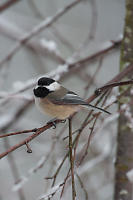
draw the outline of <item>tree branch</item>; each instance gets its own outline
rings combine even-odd
[[[0,8],[0,12],[2,12],[6,10],[7,8],[11,7],[11,6],[21,0],[8,0],[8,1],[1,5]]]
[[[75,186],[74,173],[74,161],[73,152],[72,145],[73,147],[72,142],[72,118],[69,118],[69,147],[70,161],[71,172],[72,186],[72,199],[75,200],[76,194]]]
[[[24,145],[26,145],[26,143],[28,143],[38,136],[45,131],[53,126],[53,123],[50,123],[43,126],[44,127],[37,128],[35,133],[28,137],[24,140],[8,149],[8,150],[0,154],[0,159],[4,157],[8,154],[12,152],[20,147]],[[57,120],[56,123],[59,123],[60,121],[61,120]],[[33,129],[30,130],[33,132]],[[27,131],[28,130],[24,131],[27,132]]]
[[[53,17],[49,17],[47,18],[42,22],[38,25],[34,27],[31,31],[23,36],[19,41],[20,42],[16,42],[16,44],[10,51],[6,57],[0,61],[0,67],[2,67],[6,61],[10,60],[16,52],[20,49],[22,44],[26,44],[29,40],[30,39],[34,37],[36,35],[43,30],[44,30],[49,27],[54,23],[62,16],[68,11],[80,2],[83,0],[76,0],[74,1],[70,4],[65,7],[57,12]]]

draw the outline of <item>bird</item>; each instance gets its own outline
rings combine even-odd
[[[42,113],[45,113],[54,118],[54,119],[54,120],[50,120],[50,122],[55,120],[56,119],[63,120],[65,120],[71,117],[74,113],[79,111],[80,109],[85,108],[97,109],[103,112],[110,114],[109,112],[103,109],[88,103],[76,93],[64,87],[58,82],[51,78],[47,77],[41,77],[40,79],[39,77],[37,84],[33,90],[34,95],[35,99],[35,103],[36,105]]]

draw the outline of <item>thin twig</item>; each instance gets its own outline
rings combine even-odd
[[[0,12],[2,12],[11,6],[21,0],[8,0],[8,1],[4,3],[4,4],[0,6]]]
[[[59,80],[64,77],[73,73],[74,71],[79,70],[85,68],[85,65],[82,64],[88,64],[95,60],[101,56],[108,53],[111,49],[112,50],[120,45],[121,41],[121,39],[119,39],[114,42],[116,43],[109,43],[111,44],[107,47],[101,47],[101,49],[89,56],[88,56],[85,58],[75,62],[71,63],[66,62],[66,65],[57,67],[57,69],[55,69],[52,71],[48,73],[43,75],[44,76],[46,76]],[[19,93],[23,92],[33,87],[36,83],[37,77],[36,78],[28,80],[26,83],[23,83],[23,87],[22,87],[14,92],[14,91],[9,94],[10,95],[15,95]],[[126,68],[116,76],[109,82],[107,83],[111,83],[115,81],[119,81],[129,73],[131,73],[133,70],[133,65],[130,65]],[[89,103],[94,100],[97,96],[98,95],[94,94],[88,99],[88,103]],[[5,101],[7,100],[6,98]],[[102,46],[104,46],[103,44]],[[7,97],[8,99],[8,96]]]
[[[2,138],[10,136],[14,136],[25,133],[30,133],[38,131],[37,130],[37,128],[33,128],[35,129],[30,129],[16,132],[14,132],[6,134],[0,135],[0,138]]]
[[[63,159],[57,169],[54,175],[50,177],[46,177],[46,179],[53,179],[52,188],[55,184],[55,182],[60,170],[61,169],[63,165],[66,160],[67,156],[68,158],[69,152],[69,150],[65,155]],[[81,128],[77,130],[78,132],[78,133],[73,142],[72,146],[74,146],[77,141],[79,137],[79,136],[85,127],[87,124],[88,126],[88,123],[84,123],[87,121],[85,121],[82,126]],[[87,120],[88,118],[91,113],[89,113],[89,115],[87,116]],[[94,117],[91,119],[90,120],[91,122]]]
[[[19,170],[18,165],[17,167],[17,162],[16,157],[12,154],[11,154],[7,156],[7,165],[9,165],[10,170],[12,174],[14,181],[12,182],[16,182],[19,177],[20,177]],[[23,188],[19,188],[21,189],[18,191],[17,190],[18,196],[19,198],[17,199],[22,200],[26,200],[26,199]],[[11,146],[10,145],[8,138],[4,138],[4,145],[5,149],[7,149]]]
[[[90,55],[71,64],[71,66],[75,65],[79,66],[78,65],[82,66],[82,65],[94,60],[95,59],[99,57],[104,55],[105,54],[106,54],[112,50],[117,47],[119,47],[120,43],[121,44],[122,39],[121,37],[119,38],[113,42],[109,41],[108,40],[108,44],[107,46],[105,42],[105,47],[103,43],[102,47],[99,49],[101,50],[99,50],[91,55]]]
[[[55,183],[57,176],[59,173],[59,172],[67,158],[69,154],[69,150],[65,155],[63,159],[57,169],[53,176],[49,177],[46,177],[46,179],[53,179],[52,188],[55,184]],[[77,139],[77,135],[73,142],[73,147]]]
[[[72,118],[69,118],[69,147],[70,161],[71,172],[72,186],[72,199],[75,200],[76,194],[75,186],[74,173],[74,163],[73,152],[72,145],[73,147],[72,142]]]
[[[92,8],[91,23],[90,22],[89,33],[87,34],[87,38],[81,43],[76,51],[72,56],[75,60],[76,58],[80,57],[81,52],[83,52],[87,47],[91,41],[95,38],[97,23],[97,11],[96,0],[92,0],[87,2],[90,3]]]
[[[26,138],[26,139],[15,145],[11,147],[7,150],[4,152],[0,154],[0,159],[4,157],[10,153],[14,151],[20,147],[31,141],[42,133],[48,129],[53,126],[53,123],[48,123],[50,124],[47,124],[42,127],[38,128],[36,132],[30,136]],[[60,121],[61,120],[57,120],[56,123],[59,123]]]
[[[0,125],[0,131],[4,131],[10,126],[14,124],[14,122],[18,121],[21,116],[25,111],[25,110],[29,110],[28,109],[31,105],[33,102],[34,101],[25,101],[25,103],[24,104],[19,106],[14,114],[13,116],[12,114],[12,117],[8,119],[6,123]]]
[[[36,35],[43,30],[44,30],[49,27],[54,23],[63,15],[69,10],[76,5],[81,1],[83,0],[76,0],[74,1],[70,4],[65,7],[57,12],[53,17],[49,17],[38,25],[34,27],[31,31],[23,36],[19,41],[20,42],[16,42],[16,44],[10,51],[5,58],[0,61],[0,67],[2,67],[6,61],[10,60],[19,49],[21,48],[22,44],[26,44],[29,40],[30,39],[34,37]]]
[[[94,128],[97,121],[98,117],[100,114],[100,112],[95,119],[91,128],[90,129],[91,131],[88,138],[87,145],[85,151],[85,152],[82,157],[78,165],[80,166],[86,156],[88,152],[88,150],[90,143],[93,133]]]
[[[133,64],[130,65],[124,69],[124,70],[117,74],[114,78],[110,80],[107,84],[111,84],[115,82],[117,82],[121,80],[128,75],[128,74],[133,73]],[[103,92],[100,90],[96,89],[96,90],[93,95],[90,96],[87,100],[88,104],[89,103],[94,100],[97,96],[98,96]]]
[[[37,55],[41,55],[43,56],[50,55],[50,58],[55,60],[56,61],[60,64],[64,64],[65,62],[65,61],[61,55],[58,48],[56,46],[56,48],[51,50],[45,42],[43,42],[43,39],[45,38],[35,38],[33,39],[28,41],[25,45],[31,49],[34,53],[37,53]],[[26,33],[25,29],[23,29],[17,25],[14,25],[13,22],[12,22],[8,20],[4,18],[6,17],[1,16],[0,21],[0,34],[4,34],[3,35],[8,37],[19,42],[19,41],[22,37],[22,36],[26,34]],[[31,2],[33,1],[29,1],[27,2]]]
[[[25,145],[26,141],[28,142],[30,141],[39,135],[41,132],[38,133],[38,130],[36,133],[30,136],[25,140],[16,145],[15,145],[9,149],[5,152],[1,154],[0,153],[0,158],[3,158],[4,157],[9,153],[15,150],[21,146]],[[110,83],[117,80],[120,80],[125,77],[125,76],[133,71],[133,65],[129,65],[129,66],[116,76],[110,81],[108,82]],[[90,102],[96,98],[98,96],[94,93],[88,100],[88,102]],[[49,126],[47,124],[47,128],[43,130],[46,130],[52,126],[53,125]],[[63,166],[63,164],[66,159],[68,155],[66,154],[65,158],[62,164]]]
[[[131,79],[131,80],[119,82],[115,82],[113,83],[107,84],[95,90],[95,93],[98,94],[99,92],[99,94],[108,89],[112,89],[111,88],[120,86],[125,85],[133,84],[133,79]]]
[[[85,196],[85,200],[88,200],[88,194],[83,182],[77,172],[76,174],[77,178],[79,181],[80,185],[84,192]]]
[[[102,66],[103,60],[103,56],[101,56],[99,60],[98,66],[95,71],[93,75],[88,82],[85,88],[84,99],[86,97],[88,90],[92,84],[93,84],[96,79],[96,77],[98,74],[98,73]]]
[[[65,161],[68,156],[68,151],[67,153],[64,157],[62,161],[58,167],[55,173],[52,177],[46,177],[46,179],[53,179],[52,186],[52,188],[55,184],[56,179],[59,172]]]
[[[56,186],[50,189],[50,191],[46,194],[41,195],[38,199],[39,200],[50,200],[56,193],[57,192],[59,191],[64,184],[64,181],[62,182]]]
[[[53,25],[52,24],[50,31],[49,29],[50,33],[51,33],[62,42],[62,44],[66,45],[66,46],[70,48],[68,49],[74,49],[74,48],[71,42],[68,41],[63,34],[64,33],[60,33],[58,29],[59,28],[57,28]],[[41,20],[46,18],[46,16],[45,16],[43,11],[43,14],[42,14],[36,5],[34,1],[27,1],[27,2],[30,6],[30,8],[33,12],[34,15]]]
[[[67,179],[69,178],[70,174],[70,172],[71,168],[69,168],[68,172],[64,180],[64,184],[62,188],[61,195],[60,193],[60,198],[62,198],[64,191]]]

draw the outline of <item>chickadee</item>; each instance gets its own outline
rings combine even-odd
[[[57,119],[64,120],[68,118],[73,114],[82,108],[87,107],[92,107],[100,110],[105,112],[109,114],[110,113],[106,111],[101,108],[91,105],[86,102],[74,92],[70,91],[64,87],[54,80],[50,78],[44,77],[43,77],[38,80],[38,84],[33,90],[35,98],[35,102],[37,106],[40,110],[41,112],[46,113],[51,116]]]

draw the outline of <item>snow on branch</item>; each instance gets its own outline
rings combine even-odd
[[[22,44],[26,44],[29,40],[29,39],[33,39],[32,38],[43,30],[44,30],[49,27],[54,23],[62,16],[68,11],[80,2],[84,0],[76,0],[74,1],[62,9],[59,10],[54,16],[50,17],[48,17],[38,25],[34,27],[31,31],[27,33],[23,36],[22,37],[14,46],[10,51],[6,57],[0,61],[0,67],[2,67],[5,63],[6,61],[10,60],[19,49],[21,48]]]
[[[86,67],[84,64],[88,64],[90,63],[99,57],[103,55],[108,53],[111,50],[119,46],[121,42],[121,38],[117,37],[119,38],[115,40],[112,41],[114,42],[110,42],[110,47],[109,45],[105,47],[102,43],[100,50],[97,51],[91,55],[88,56],[78,61],[74,61],[72,57],[67,59],[65,63],[66,64],[60,65],[56,68],[58,69],[55,69],[45,74],[43,74],[38,77],[36,77],[32,79],[30,79],[24,82],[19,81],[19,84],[17,82],[17,86],[19,85],[19,87],[15,88],[14,91],[9,94],[10,95],[15,95],[19,93],[23,92],[35,86],[36,82],[36,81],[40,76],[44,76],[53,78],[58,81],[59,80],[63,77],[66,76],[71,73],[75,70],[82,69]],[[125,74],[127,70],[125,68]],[[130,68],[132,68],[131,65]],[[128,69],[131,70],[133,69]],[[8,98],[8,95],[7,96]]]
[[[53,41],[49,41],[44,38],[39,39],[33,38],[32,40],[28,41],[25,45],[30,48],[36,52],[41,55],[44,55],[49,54],[51,57],[52,58],[56,60],[60,63],[62,64],[65,63],[64,59],[62,58],[58,48],[55,42]],[[1,16],[0,21],[0,33],[14,40],[17,40],[19,43],[19,41],[22,37],[22,36],[26,34],[25,30],[24,30],[15,24],[8,20],[7,20],[5,16]]]
[[[63,182],[61,183],[60,183],[57,185],[51,188],[47,193],[48,194],[44,194],[39,197],[38,200],[48,200],[53,197],[56,193],[60,191],[64,184],[64,182]]]

